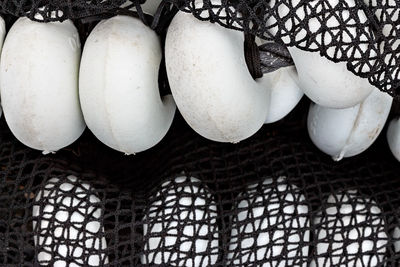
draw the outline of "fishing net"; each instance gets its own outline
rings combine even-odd
[[[126,157],[99,144],[88,131],[73,147],[59,151],[56,155],[43,156],[17,142],[2,120],[0,139],[0,198],[0,265],[50,265],[68,263],[72,266],[98,266],[104,264],[114,266],[253,266],[398,266],[400,258],[400,194],[399,165],[388,151],[384,138],[380,138],[365,154],[336,163],[316,149],[305,132],[305,117],[308,101],[304,102],[284,121],[265,127],[252,138],[236,145],[211,143],[190,130],[181,117],[177,118],[165,140],[154,148],[133,157]]]
[[[345,62],[349,71],[361,77],[368,79],[371,84],[393,96],[399,96],[400,85],[399,52],[400,29],[399,18],[400,2],[396,0],[311,0],[201,0],[163,0],[164,9],[169,9],[171,4],[183,11],[190,12],[199,19],[221,24],[226,27],[250,33],[264,39],[271,40],[290,46],[295,46],[304,50],[317,52],[335,62]],[[46,21],[63,20],[68,18],[75,19],[118,14],[131,8],[139,6],[146,1],[133,1],[115,0],[78,0],[72,1],[50,0],[43,1],[5,0],[0,3],[0,12],[17,16],[27,16],[33,19]]]
[[[284,120],[264,127],[253,137],[236,145],[211,142],[194,133],[179,115],[175,119],[170,131],[160,145],[134,156],[125,156],[104,146],[88,131],[73,145],[52,155],[45,156],[22,145],[13,137],[4,120],[0,120],[0,265],[9,266],[102,266],[390,266],[398,266],[400,262],[400,166],[390,153],[383,136],[363,155],[335,163],[327,156],[318,151],[307,136],[306,117],[309,102],[305,100]],[[305,1],[299,0],[243,1],[164,1],[153,19],[143,14],[138,7],[142,2],[132,2],[138,11],[133,14],[120,7],[124,1],[25,1],[7,0],[0,3],[1,12],[10,26],[17,17],[26,15],[32,19],[47,21],[73,19],[79,29],[83,41],[97,21],[119,13],[138,16],[163,36],[169,20],[179,10],[190,12],[196,17],[277,42],[260,49],[260,68],[265,72],[292,64],[282,44],[320,53],[332,60],[346,62],[349,70],[368,80],[380,89],[397,96],[399,84],[397,50],[399,1]],[[281,56],[280,66],[268,61],[268,53]],[[160,83],[166,84],[165,73],[160,73]]]

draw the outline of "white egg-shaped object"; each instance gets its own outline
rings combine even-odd
[[[270,103],[270,108],[265,124],[273,123],[278,121],[282,119],[288,115],[297,105],[300,101],[304,95],[303,90],[299,87],[299,83],[297,71],[295,66],[287,66],[274,71],[269,73],[264,73],[262,77],[259,80],[260,84],[261,82],[265,88],[270,88],[271,92]],[[255,41],[258,46],[260,46],[270,42],[256,37]]]
[[[6,34],[6,24],[3,18],[0,15],[0,51],[1,53],[4,41]]]
[[[63,179],[59,178],[52,178],[47,181],[42,190],[37,193],[32,213],[33,217],[33,223],[34,241],[37,253],[36,261],[41,265],[60,267],[68,266],[72,267],[85,266],[101,266],[108,263],[108,258],[104,252],[107,246],[101,219],[103,213],[100,199],[96,195],[93,188],[87,183],[82,182],[74,176],[71,175]]]
[[[271,92],[270,105],[270,109],[266,120],[265,121],[266,124],[273,123],[282,119],[290,113],[297,105],[300,101],[304,94],[300,88],[298,84],[298,78],[296,68],[297,67],[291,66],[282,68],[270,73],[266,73],[259,80],[266,88],[270,88]]]
[[[305,51],[292,46],[289,50],[298,70],[299,80],[299,84],[303,91],[311,100],[319,105],[331,108],[348,108],[358,104],[366,98],[371,93],[374,88],[366,79],[356,76],[347,69],[347,62],[342,62],[334,63],[316,52]],[[358,29],[353,25],[358,22],[365,23],[367,20],[367,15],[361,11],[357,13],[359,19],[349,18],[348,12],[339,9],[336,11],[326,11],[318,12],[318,17],[308,18],[306,23],[308,32],[305,30],[297,30],[296,40],[300,43],[308,38],[310,34],[318,34],[316,40],[325,45],[329,45],[335,38],[340,39],[343,44],[344,50],[350,57],[354,51],[354,57],[359,56],[361,59],[360,51],[364,52],[368,50],[368,43],[361,43],[355,47],[354,42],[354,38],[360,34]],[[284,21],[288,30],[292,30],[303,22],[309,11],[307,8],[301,8],[297,5],[304,5],[294,0],[291,4],[296,6],[296,19]],[[339,5],[344,5],[349,9],[354,8],[358,5],[355,0],[345,0],[341,1],[333,0],[327,0],[327,5],[333,10]],[[283,18],[288,14],[288,8],[284,2],[278,7],[278,15]],[[319,1],[312,1],[309,3],[303,4],[319,10]],[[333,57],[336,52],[334,46],[327,50],[328,55]],[[349,26],[345,30],[341,29],[335,30],[338,26],[340,22]],[[325,26],[334,29],[326,32],[321,31]],[[318,47],[314,44],[310,44],[307,48],[315,49]],[[376,54],[371,51],[371,59]],[[277,23],[273,19],[270,23]],[[369,33],[369,29],[362,29]]]
[[[232,216],[231,231],[227,257],[229,266],[261,266],[265,267],[284,266],[307,266],[309,252],[310,238],[310,215],[308,206],[305,197],[299,188],[289,183],[286,178],[281,177],[275,182],[269,178],[259,183],[251,185],[247,188],[246,192],[240,194],[237,199],[238,200],[234,205],[234,211],[237,213]]]
[[[315,257],[311,265],[321,267],[338,266],[342,267],[353,266],[381,266],[386,256],[388,241],[388,236],[385,229],[385,219],[379,206],[372,200],[364,196],[358,194],[357,190],[350,190],[330,195],[323,205],[323,209],[317,213],[314,221],[316,242],[315,249]]]
[[[392,235],[393,239],[394,251],[396,253],[400,253],[400,226],[397,226],[393,231]]]
[[[390,123],[387,132],[387,140],[391,151],[397,160],[400,161],[400,118],[394,118]]]
[[[93,30],[86,41],[81,62],[79,85],[79,93],[83,114],[88,127],[100,141],[114,149],[129,154],[134,154],[149,149],[158,143],[165,135],[171,126],[176,107],[171,94],[161,98],[158,83],[158,75],[162,54],[160,41],[156,33],[142,23],[139,19],[127,16],[117,16],[100,22]]]
[[[217,24],[198,20],[191,14],[180,12],[172,20],[167,33],[165,50],[167,74],[171,90],[179,110],[186,121],[195,131],[204,137],[214,141],[236,143],[251,136],[261,128],[265,121],[269,112],[270,92],[269,88],[265,88],[260,81],[255,81],[250,74],[244,56],[244,36],[242,32],[227,29]]]
[[[77,30],[71,21],[43,23],[35,22],[24,17],[17,20],[11,28],[5,40],[1,56],[0,71],[0,85],[2,106],[7,123],[16,138],[26,145],[37,150],[41,150],[45,153],[54,152],[74,142],[84,131],[85,125],[80,107],[78,93],[78,75],[81,50],[79,36]]]
[[[4,20],[0,15],[0,56],[1,54],[1,53],[5,37],[6,33],[6,25]],[[2,114],[2,109],[0,105],[0,118]]]
[[[332,156],[334,160],[338,161],[345,157],[349,157],[357,155],[361,153],[370,147],[376,139],[382,130],[388,117],[390,111],[393,98],[386,93],[381,92],[376,89],[360,105],[345,109],[334,109],[328,108],[315,104],[311,104],[308,116],[308,131],[311,139],[316,146],[325,153]]]
[[[299,83],[305,94],[314,102],[322,106],[339,109],[348,108],[358,104],[366,98],[374,90],[373,86],[369,84],[368,80],[363,78],[358,77],[352,73],[347,68],[346,63],[341,62],[335,63],[323,57],[316,52],[310,52],[301,50],[297,48],[289,48],[292,57],[298,69]]]
[[[145,212],[145,216],[143,220],[144,242],[144,248],[141,260],[142,264],[149,266],[155,265],[170,266],[203,267],[215,265],[218,259],[219,237],[217,221],[217,207],[212,195],[207,187],[201,183],[201,181],[193,177],[184,177],[182,176],[166,182],[161,187],[160,191],[153,196],[149,198],[149,204]]]

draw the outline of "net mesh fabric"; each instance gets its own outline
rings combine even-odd
[[[240,30],[256,35],[264,39],[277,41],[289,46],[295,46],[304,50],[317,52],[335,62],[345,62],[349,71],[361,77],[368,79],[371,84],[383,91],[387,92],[393,96],[399,96],[400,79],[399,44],[400,35],[399,16],[400,2],[395,0],[385,0],[381,1],[371,0],[256,0],[249,1],[245,0],[164,0],[165,3],[170,3],[202,20],[214,22],[233,29]],[[0,5],[2,13],[18,16],[26,15],[32,19],[48,21],[85,18],[102,14],[116,14],[121,10],[120,6],[127,1],[121,0],[83,0],[69,1],[49,0],[45,1],[5,0]],[[128,1],[127,9],[146,1]]]
[[[162,142],[154,148],[133,157],[126,157],[105,147],[87,131],[78,142],[54,155],[44,156],[23,146],[12,136],[3,118],[0,123],[0,265],[52,265],[65,262],[73,266],[85,265],[144,266],[162,263],[171,266],[248,266],[252,264],[270,266],[332,266],[336,264],[366,266],[398,266],[400,261],[400,194],[399,165],[390,154],[383,136],[365,154],[336,163],[316,149],[307,136],[305,117],[309,103],[304,101],[289,117],[278,123],[265,127],[253,137],[236,145],[209,142],[192,131],[180,116],[176,118],[170,132]],[[368,79],[380,89],[396,95],[398,86],[398,66],[396,50],[399,2],[379,1],[256,1],[204,2],[168,0],[180,9],[191,13],[200,19],[214,22],[273,40],[319,52],[335,61],[345,61],[351,71]],[[74,19],[84,39],[92,25],[83,23],[84,19],[119,13],[122,1],[15,1],[5,0],[0,5],[7,21],[11,23],[15,16],[27,15],[33,19],[38,11],[44,21]],[[56,10],[63,10],[54,17],[47,15]],[[331,34],[329,44],[322,37]]]
[[[89,132],[73,147],[59,151],[56,155],[45,156],[26,148],[14,139],[2,121],[0,156],[1,229],[0,264],[31,266],[38,263],[45,265],[63,261],[75,266],[91,262],[123,266],[151,266],[162,263],[172,266],[246,266],[254,264],[269,266],[324,266],[336,264],[366,266],[397,266],[399,262],[400,226],[399,166],[388,152],[383,138],[363,155],[333,164],[331,159],[317,151],[307,136],[304,115],[308,105],[306,101],[285,121],[264,128],[251,139],[237,145],[211,143],[190,130],[181,117],[176,119],[171,131],[163,142],[153,149],[129,159],[94,142]]]

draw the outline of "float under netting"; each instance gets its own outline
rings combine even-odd
[[[18,143],[8,130],[2,130],[0,137],[0,233],[0,263],[8,266],[41,264],[50,265],[68,263],[72,266],[109,264],[113,266],[144,266],[162,264],[170,266],[336,266],[398,266],[400,258],[400,180],[398,175],[400,167],[385,148],[384,139],[379,139],[369,151],[360,156],[332,165],[331,158],[318,152],[304,130],[302,115],[292,115],[283,121],[264,128],[252,138],[237,145],[211,143],[190,130],[181,118],[176,119],[171,131],[160,145],[131,159],[98,144],[89,132],[69,149],[60,150],[56,155],[44,156]],[[304,114],[306,102],[295,110],[295,114]],[[0,129],[8,129],[2,120]]]
[[[307,134],[305,117],[309,103],[306,99],[282,122],[264,126],[254,137],[235,145],[210,142],[193,132],[180,116],[175,118],[171,130],[160,144],[149,150],[129,158],[102,145],[88,130],[75,144],[52,155],[45,156],[22,145],[13,136],[2,117],[0,128],[0,265],[13,266],[52,265],[87,266],[166,266],[399,266],[400,260],[400,166],[388,151],[385,139],[381,137],[365,154],[336,163],[316,149]],[[78,27],[84,40],[93,24],[103,18],[126,12],[132,6],[138,10],[136,14],[154,28],[162,30],[172,14],[178,10],[190,12],[196,17],[287,45],[318,52],[332,60],[346,62],[348,69],[357,75],[366,78],[379,89],[395,96],[400,95],[399,86],[399,1],[327,1],[277,0],[243,1],[164,1],[152,21],[139,10],[144,1],[121,6],[126,1],[27,1],[7,0],[0,3],[0,10],[9,24],[19,16],[45,21],[72,19]]]

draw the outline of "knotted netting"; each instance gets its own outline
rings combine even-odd
[[[286,120],[265,127],[253,137],[236,145],[210,142],[196,134],[178,116],[164,141],[154,148],[132,157],[126,157],[103,146],[88,132],[75,144],[52,155],[44,156],[23,146],[12,136],[3,118],[0,124],[0,264],[8,266],[60,265],[79,266],[166,266],[398,266],[400,261],[400,166],[390,154],[382,137],[364,154],[335,164],[315,148],[307,135],[305,120],[308,102],[304,101]],[[346,62],[349,70],[368,80],[379,89],[395,96],[399,94],[398,46],[400,1],[394,1],[295,0],[227,1],[192,1],[164,0],[163,11],[179,10],[193,13],[195,17],[283,44],[322,54],[332,60]],[[0,2],[1,12],[10,26],[16,17],[26,16],[47,21],[72,19],[78,26],[82,37],[87,36],[89,29],[100,19],[125,12],[120,6],[126,1],[5,1]],[[132,3],[129,7],[141,5],[143,1]],[[160,18],[169,14],[160,10]]]
[[[68,263],[72,266],[98,265],[125,266],[246,266],[253,265],[276,266],[347,266],[397,266],[400,259],[400,225],[399,166],[386,149],[382,137],[366,154],[334,164],[329,157],[318,152],[304,132],[304,102],[291,117],[263,129],[253,138],[236,145],[212,143],[192,132],[180,117],[164,142],[153,149],[129,159],[93,141],[93,136],[88,133],[72,147],[44,157],[18,143],[2,123],[0,158],[1,227],[0,260],[3,265],[50,265]]]
[[[163,0],[164,4],[171,4],[183,11],[189,12],[199,19],[218,23],[224,26],[256,35],[261,38],[282,43],[288,46],[295,46],[304,50],[317,52],[335,62],[345,62],[349,71],[361,77],[368,79],[370,83],[378,88],[395,96],[399,95],[400,77],[399,47],[400,31],[399,16],[400,2],[395,0],[255,0]],[[44,1],[4,0],[0,5],[2,13],[18,16],[27,16],[33,19],[48,21],[71,19],[79,19],[106,14],[110,15],[139,6],[146,1],[103,0],[81,0],[69,1],[53,0]]]

